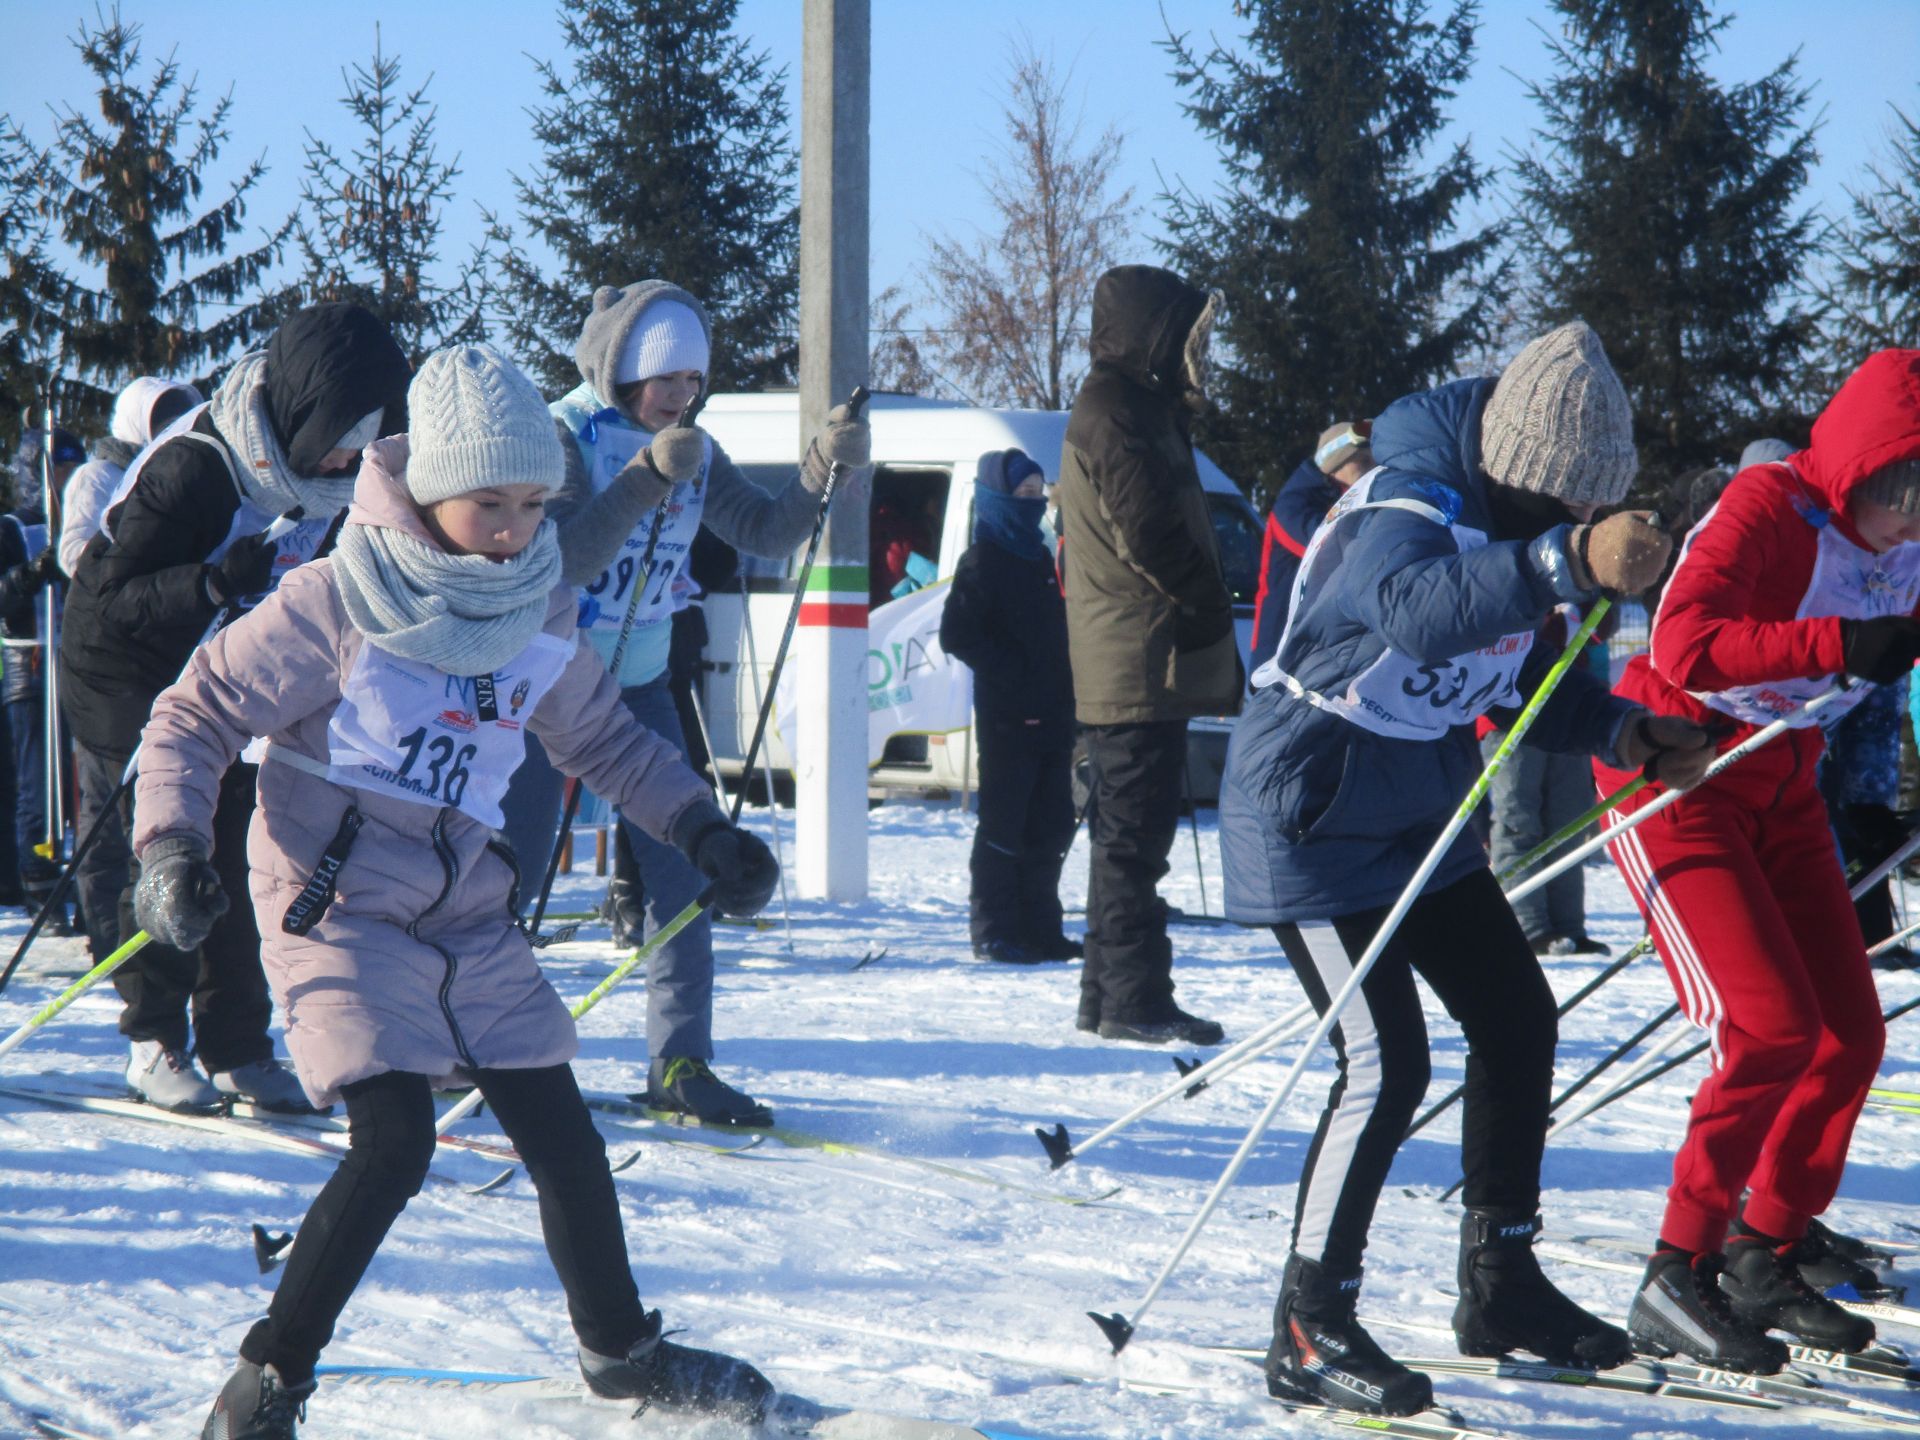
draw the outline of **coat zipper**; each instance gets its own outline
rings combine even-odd
[[[458,963],[454,955],[436,942],[425,940],[418,934],[421,922],[435,913],[445,904],[458,880],[460,869],[458,858],[445,837],[445,822],[448,811],[444,809],[437,814],[431,833],[434,850],[441,861],[446,879],[442,890],[433,903],[407,926],[407,934],[418,942],[429,945],[442,956],[445,968],[438,994],[438,1001],[463,1064],[469,1071],[477,1071],[479,1067],[466,1042],[450,1003],[450,992],[458,971]]]

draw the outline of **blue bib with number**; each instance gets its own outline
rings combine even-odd
[[[1273,656],[1253,674],[1257,689],[1279,683],[1298,698],[1374,733],[1396,738],[1429,741],[1440,739],[1456,726],[1470,724],[1492,708],[1520,702],[1519,674],[1535,640],[1531,630],[1507,635],[1487,646],[1435,663],[1421,663],[1388,647],[1337,694],[1311,690],[1279,665],[1310,588],[1326,582],[1326,540],[1341,521],[1366,509],[1399,508],[1448,528],[1461,551],[1486,545],[1486,533],[1455,522],[1455,515],[1411,498],[1372,501],[1371,485],[1382,469],[1377,468],[1354,483],[1329,512],[1308,545],[1295,580],[1288,622]]]
[[[487,676],[458,677],[365,643],[357,655],[329,725],[329,778],[338,784],[391,795],[417,804],[455,808],[494,830],[505,823],[500,803],[525,752],[524,725],[573,655],[578,642],[541,633],[507,666]]]

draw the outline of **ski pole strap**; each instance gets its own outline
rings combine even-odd
[[[151,935],[142,930],[105,958],[17,1029],[0,1042],[0,1055],[5,1055],[22,1044],[38,1029],[56,1017],[84,992],[100,980],[109,975],[151,942]]]

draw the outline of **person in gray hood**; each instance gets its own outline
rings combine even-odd
[[[789,555],[809,534],[832,465],[863,468],[871,455],[868,427],[836,407],[793,478],[776,494],[754,485],[709,434],[685,421],[710,376],[711,330],[704,306],[683,288],[654,279],[595,290],[575,352],[583,383],[549,407],[566,442],[567,488],[549,507],[558,527],[564,579],[580,587],[579,625],[620,683],[624,703],[648,728],[688,753],[667,674],[673,612],[686,603],[685,571],[692,543],[702,525],[742,552],[771,558]],[[649,964],[649,1097],[653,1105],[724,1125],[770,1126],[771,1110],[713,1075],[711,929],[704,917],[680,932]],[[532,744],[507,800],[506,832],[524,871],[538,884],[554,844],[560,803],[560,779]],[[622,821],[645,890],[645,935],[650,936],[695,898],[702,881],[683,855]]]

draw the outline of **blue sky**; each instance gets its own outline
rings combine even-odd
[[[999,94],[1010,41],[1022,35],[1072,71],[1089,133],[1114,124],[1127,136],[1122,175],[1141,203],[1134,258],[1151,258],[1161,178],[1206,190],[1218,181],[1218,162],[1183,117],[1162,49],[1162,6],[1153,0],[874,0],[872,287],[910,280],[930,234],[970,234],[982,217],[978,172],[998,139]],[[530,175],[539,160],[523,110],[539,99],[529,57],[564,58],[555,11],[537,0],[301,0],[126,0],[124,16],[143,25],[149,58],[172,48],[209,97],[233,85],[232,139],[217,172],[223,178],[264,149],[270,170],[250,216],[259,225],[287,212],[298,197],[304,125],[346,148],[355,136],[340,102],[342,68],[371,54],[376,20],[411,85],[432,75],[443,155],[458,152],[464,172],[448,227],[452,255],[480,232],[474,201],[512,212],[512,174]],[[1714,69],[1726,79],[1753,79],[1797,47],[1823,121],[1822,160],[1806,198],[1837,215],[1869,156],[1885,143],[1889,102],[1920,111],[1920,0],[1752,0],[1736,6]],[[1483,163],[1527,143],[1536,118],[1523,82],[1550,74],[1542,27],[1555,24],[1544,0],[1487,0],[1482,9],[1475,72],[1452,106],[1452,137],[1467,136]],[[0,63],[0,103],[43,142],[51,132],[50,104],[92,105],[71,39],[83,9],[75,3],[9,0]],[[790,71],[792,109],[798,113],[801,0],[743,0],[739,26]],[[1230,0],[1165,0],[1168,20],[1197,36],[1238,34]]]

